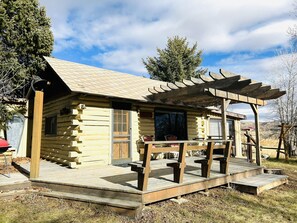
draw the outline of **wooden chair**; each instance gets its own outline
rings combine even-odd
[[[229,162],[231,154],[231,149],[232,143],[231,141],[227,141],[225,147],[225,148],[223,152],[223,156],[219,157],[214,157],[213,160],[216,160],[220,162],[220,173],[227,174],[229,170]]]
[[[138,143],[138,151],[140,154],[140,160],[143,160],[143,156],[144,142],[154,141],[155,139],[153,135],[142,135],[140,138],[139,142]],[[155,160],[159,158],[157,157],[162,157],[163,159],[163,153],[161,152],[162,153],[158,152],[160,153],[152,153],[151,155],[151,159]],[[153,145],[152,148],[155,148],[155,145]]]
[[[166,135],[165,138],[166,141],[176,141],[177,140],[177,136],[169,134],[170,135]]]
[[[196,163],[200,163],[201,165],[201,172],[202,177],[208,178],[210,177],[210,173],[212,161],[214,146],[214,142],[208,142],[206,151],[206,155],[205,159],[201,159],[193,161]]]
[[[143,142],[150,141],[154,141],[154,136],[152,135],[142,135],[141,138]]]
[[[170,134],[168,135],[166,135],[165,138],[166,141],[175,141],[177,140],[177,136]],[[170,155],[173,154],[173,157],[176,158],[179,156],[178,152],[169,152],[168,154],[167,152],[167,157],[165,158],[170,158]],[[172,147],[176,147],[179,145],[175,143],[173,143],[169,145]]]

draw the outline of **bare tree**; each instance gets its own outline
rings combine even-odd
[[[291,37],[292,41],[296,43],[297,41],[297,24],[292,25],[294,26],[289,27],[288,32]],[[293,4],[294,9],[292,13],[293,16],[296,17],[297,17],[297,0],[295,0]]]
[[[12,119],[15,114],[20,113],[25,113],[25,108],[24,104],[18,96],[18,92],[23,89],[27,81],[27,77],[25,74],[26,70],[19,64],[7,60],[2,58],[0,65],[0,129],[6,130],[7,126],[7,122]]]
[[[281,123],[285,123],[286,125],[293,126],[297,125],[297,94],[296,96],[297,90],[297,49],[293,46],[288,50],[283,50],[278,52],[279,63],[278,64],[274,81],[274,85],[275,85],[281,89],[286,90],[286,95],[279,98],[275,101],[275,108],[278,114],[279,119]],[[297,135],[295,129],[297,128],[291,128],[291,129],[284,140],[285,144],[289,152],[289,155],[291,155],[291,152],[296,145],[296,137]]]
[[[1,100],[5,99],[13,98],[16,96],[16,92],[24,87],[26,83],[27,79],[25,76],[23,78],[19,78],[22,71],[20,65],[18,68],[16,64],[15,64],[7,62],[2,62],[0,65],[0,96]]]

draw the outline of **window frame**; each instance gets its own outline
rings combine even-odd
[[[178,140],[188,140],[188,129],[187,116],[187,112],[184,110],[172,109],[160,108],[156,108],[154,112],[154,120],[155,140],[166,140],[164,139],[166,138],[162,139],[158,136],[157,129],[156,115],[157,113],[172,114],[177,113],[175,114],[180,114],[184,116],[184,126],[185,134],[184,132],[182,137],[185,139],[180,139],[181,135],[176,135],[178,138]],[[169,132],[168,134],[170,134],[174,135],[174,134]]]
[[[57,115],[52,115],[45,118],[45,127],[44,132],[46,136],[56,136],[57,134]]]

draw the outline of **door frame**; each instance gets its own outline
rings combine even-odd
[[[132,115],[130,110],[126,110],[124,111],[128,111],[129,125],[129,129],[128,130],[129,134],[128,145],[128,152],[129,156],[128,158],[120,159],[113,159],[114,140],[114,110],[125,110],[123,109],[116,109],[112,108],[111,127],[111,164],[114,165],[121,165],[126,164],[132,162],[132,119]]]

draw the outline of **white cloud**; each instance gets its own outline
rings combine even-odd
[[[235,105],[231,105],[228,107],[228,111],[246,115],[246,121],[254,121],[255,119],[255,117],[252,108],[247,104],[233,104]],[[271,103],[265,106],[259,107],[259,118],[261,122],[277,120],[278,116],[278,114],[274,112],[274,110],[272,106],[270,106]]]
[[[71,48],[86,51],[92,51],[89,59],[97,61],[105,68],[124,71],[137,74],[146,74],[141,59],[156,54],[156,47],[164,48],[167,38],[175,35],[186,36],[191,43],[198,42],[198,47],[203,49],[204,53],[210,55],[215,52],[231,54],[208,69],[217,73],[220,67],[265,83],[270,79],[273,64],[278,64],[279,57],[271,57],[258,59],[256,54],[282,46],[286,46],[288,42],[287,29],[297,22],[290,17],[293,0],[273,0],[267,1],[251,0],[247,1],[229,0],[220,1],[214,0],[197,1],[193,0],[153,0],[147,1],[131,0],[127,1],[113,0],[40,0],[41,5],[45,5],[48,15],[52,21],[52,28],[55,38],[55,54]],[[231,110],[253,117],[251,109],[244,107],[236,107]],[[270,117],[268,108],[264,107],[259,112],[266,117]]]
[[[112,69],[118,69],[122,68],[133,73],[144,71],[141,59],[154,55],[157,47],[164,47],[167,37],[175,35],[186,36],[191,43],[198,41],[198,46],[203,49],[205,53],[219,52],[262,51],[278,46],[287,44],[288,40],[286,31],[295,21],[289,17],[292,6],[292,0],[275,0],[265,1],[251,0],[247,1],[229,0],[222,1],[212,0],[199,1],[189,0],[140,1],[136,0],[125,1],[115,0],[90,0],[86,1],[80,0],[40,0],[41,5],[45,5],[48,14],[52,20],[52,27],[55,38],[55,54],[67,49],[72,48],[87,50],[91,49],[95,51],[93,57],[100,61],[103,66]]]
[[[121,70],[125,70],[126,72],[138,74],[142,73],[145,74],[146,72],[141,59],[145,57],[145,51],[140,50],[136,49],[126,49],[122,50],[112,51],[94,56],[93,59],[103,64],[104,64],[104,68],[109,69],[113,69],[121,71]],[[131,63],[133,63],[133,67],[132,68]]]

